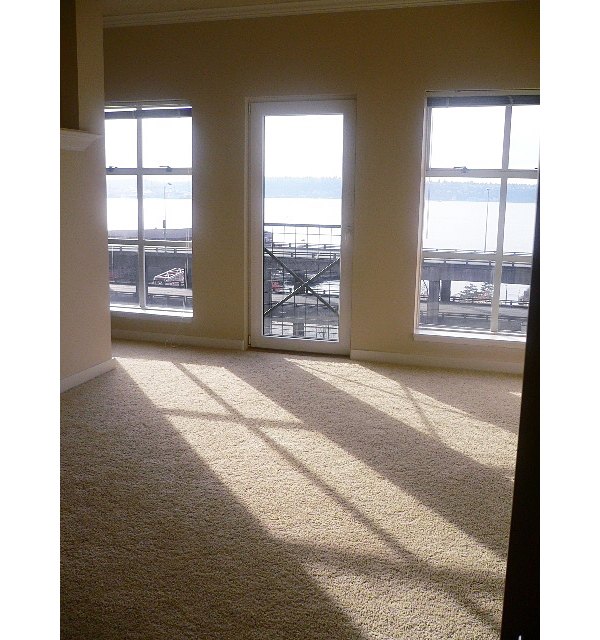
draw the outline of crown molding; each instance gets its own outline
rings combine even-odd
[[[122,15],[104,15],[104,28],[132,26],[157,25],[208,21],[254,18],[354,11],[392,9],[415,7],[425,7],[464,4],[478,4],[500,1],[498,0],[311,0],[299,0],[290,2],[233,6],[153,12]],[[518,0],[499,0],[503,1],[520,1]]]

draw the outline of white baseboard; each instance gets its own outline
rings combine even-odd
[[[246,345],[243,340],[218,339],[214,338],[181,335],[160,333],[113,329],[112,336],[115,339],[150,342],[169,345],[193,346],[219,349],[238,350],[246,350]]]
[[[517,374],[521,375],[523,371],[523,363],[499,362],[469,358],[460,358],[417,355],[410,355],[398,353],[357,350],[351,350],[350,358],[356,360],[377,362],[406,365],[412,366],[446,368],[483,371]]]
[[[60,384],[60,391],[61,393],[86,382],[115,368],[116,362],[113,357],[109,360],[101,363],[71,376],[61,379]]]

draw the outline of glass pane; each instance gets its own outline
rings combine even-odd
[[[191,241],[192,235],[192,176],[164,176],[143,176],[144,239],[152,240],[168,240]]]
[[[479,253],[495,251],[497,243],[500,180],[467,179],[459,178],[427,178],[425,190],[425,203],[423,221],[423,250],[454,251],[466,251]]]
[[[532,254],[533,246],[537,198],[537,180],[509,180],[507,187],[507,199],[505,220],[504,249],[505,259],[511,253],[521,253]]]
[[[507,190],[504,255],[499,315],[499,331],[526,335],[529,300],[529,291],[531,279],[531,269],[537,202],[537,180],[509,180]]]
[[[263,335],[334,341],[339,339],[342,168],[343,152],[343,116],[339,114],[318,115],[267,116],[265,120],[264,211],[263,306]]]
[[[466,167],[470,169],[501,168],[503,147],[505,108],[501,106],[483,107],[471,107],[431,108],[430,164],[430,168],[443,168]]]
[[[152,167],[169,166],[175,168],[185,168],[192,167],[192,117],[180,117],[176,118],[142,118],[142,154],[144,167]]]
[[[137,176],[122,176],[108,175],[106,179],[107,189],[107,222],[108,234],[110,238],[137,239],[138,219]]]
[[[441,327],[453,330],[490,330],[491,305],[493,290],[493,264],[463,265],[455,267],[432,260],[424,259],[422,267],[421,279],[419,326],[424,327]],[[465,278],[470,276],[477,279],[465,280],[458,280],[459,276]]]
[[[337,341],[339,336],[340,264],[341,227],[337,225],[308,225],[264,224],[264,235],[263,310],[264,316],[263,335]]]
[[[111,119],[105,121],[105,141],[106,167],[112,166],[122,168],[135,168],[137,165],[137,123],[135,119]]]
[[[531,277],[531,264],[503,262],[500,298],[499,319],[498,328],[500,332],[508,332],[526,335]]]
[[[137,247],[129,245],[111,245],[108,246],[109,252],[109,271],[110,305],[118,305],[139,306],[139,297],[137,288],[138,278],[138,252]]]
[[[191,246],[178,247],[158,246],[145,248],[145,260],[147,295],[147,307],[178,310],[192,311],[192,282],[191,261],[192,257]]]
[[[509,169],[536,169],[539,165],[539,129],[540,109],[539,105],[524,105],[520,106],[513,106],[512,111],[509,162]]]

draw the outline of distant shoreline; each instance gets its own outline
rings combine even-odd
[[[338,177],[271,177],[264,180],[264,197],[271,199],[292,199],[303,198],[340,200],[342,193],[342,179]],[[436,181],[429,180],[426,186],[426,199],[433,201],[498,202],[500,194],[500,182],[483,182],[442,180]],[[165,200],[192,199],[191,180],[180,183],[174,182],[166,192],[164,181],[147,179],[144,185],[144,197]],[[514,203],[535,203],[537,198],[537,185],[509,182],[507,201]],[[107,184],[108,198],[137,198],[135,185],[115,182],[109,180]]]

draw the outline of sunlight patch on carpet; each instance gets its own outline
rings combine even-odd
[[[398,545],[402,545],[402,550],[440,566],[455,566],[458,561],[465,567],[464,558],[469,557],[473,569],[487,563],[495,563],[499,567],[503,567],[503,559],[431,508],[421,502],[319,432],[298,429],[264,428],[264,432],[292,456],[298,466],[303,469],[307,478],[312,478],[325,488],[329,496],[349,510],[360,521],[365,522],[373,534],[378,538],[384,540],[392,551],[398,552]],[[411,536],[415,527],[427,532],[426,536]],[[436,549],[435,557],[431,552],[432,547]]]
[[[361,552],[365,550],[382,558],[402,560],[417,558],[439,568],[451,568],[457,566],[472,570],[487,566],[500,571],[505,564],[499,556],[432,509],[395,485],[321,434],[303,429],[251,428],[234,420],[227,422],[204,422],[202,428],[191,418],[171,418],[173,425],[219,478],[260,521],[268,532],[283,540],[307,542],[315,540],[347,552]]]
[[[198,384],[208,393],[219,402],[228,407],[230,411],[249,419],[259,419],[268,416],[270,421],[279,421],[295,423],[301,422],[297,417],[285,410],[279,405],[224,367],[219,367],[204,365],[181,364],[180,366],[191,374]]]
[[[130,606],[128,596],[137,594],[145,612],[159,601],[160,620],[166,628],[186,621],[177,608],[183,600],[189,624],[201,632],[212,623],[212,637],[263,637],[254,619],[261,620],[267,637],[289,637],[276,630],[303,620],[310,631],[288,636],[305,638],[494,640],[499,635],[515,450],[520,400],[517,380],[499,376],[419,370],[353,362],[342,358],[256,352],[241,353],[119,344],[116,370],[64,395],[62,457],[64,484],[71,617],[85,624],[97,605],[93,595],[99,591],[118,626],[124,611],[131,629],[145,623]],[[331,619],[351,623],[352,632],[326,632],[322,612],[329,611]],[[229,624],[239,633],[217,635]],[[81,594],[89,598],[90,607],[81,609]]]
[[[385,376],[356,363],[336,362],[287,358],[290,362],[323,381],[427,436],[438,440],[450,448],[483,465],[505,469],[513,469],[516,454],[517,436],[498,426],[478,419],[464,411],[401,384]]]
[[[270,534],[282,539],[299,542],[307,542],[317,538],[321,543],[344,548],[360,550],[367,539],[374,553],[389,557],[389,550],[385,542],[377,539],[366,525],[356,520],[348,510],[338,503],[317,483],[291,462],[289,453],[276,450],[262,434],[232,420],[225,425],[221,422],[204,422],[201,430],[193,419],[177,418],[170,421],[202,459],[245,507],[256,517]]]
[[[159,408],[166,410],[180,410],[183,406],[188,411],[198,411],[205,415],[210,414],[226,416],[230,413],[207,392],[202,389],[172,362],[160,362],[158,367],[154,362],[151,366],[143,360],[119,357],[118,361],[121,367],[128,373],[148,399]],[[150,371],[154,375],[147,375]]]
[[[458,611],[466,628],[481,623],[479,611],[490,617],[498,616],[494,577],[502,573],[505,564],[497,555],[319,433],[303,429],[262,428],[232,421],[199,424],[194,419],[177,417],[171,420],[172,424],[241,503],[260,521],[266,532],[290,549],[316,582],[341,606],[357,625],[369,630],[374,624],[392,630],[401,624],[408,628],[415,613],[411,605],[410,590],[419,601],[418,616],[434,617],[441,607]],[[447,584],[457,573],[463,583],[467,574],[478,585],[477,593],[466,594]],[[415,619],[415,630],[421,624]]]

